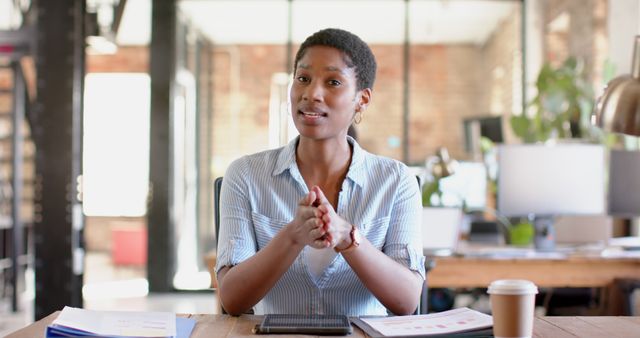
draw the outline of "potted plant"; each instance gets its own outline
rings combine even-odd
[[[593,91],[583,75],[583,64],[574,58],[569,58],[560,66],[555,68],[548,63],[544,64],[536,80],[537,94],[528,105],[531,114],[524,113],[520,115],[511,117],[510,123],[514,133],[526,143],[544,142],[552,138],[583,138],[592,136],[593,130],[590,124],[590,118],[594,100]]]

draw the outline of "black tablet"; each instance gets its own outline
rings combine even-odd
[[[346,335],[352,333],[352,328],[349,319],[346,315],[311,315],[289,314],[267,314],[264,318],[261,324],[257,325],[254,329],[254,333],[262,334],[279,333],[294,333],[323,335]]]

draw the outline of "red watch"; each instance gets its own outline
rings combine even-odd
[[[352,251],[356,249],[360,244],[360,239],[361,241],[360,234],[358,228],[353,225],[351,225],[350,237],[352,242],[349,246],[343,249],[339,249],[336,247],[334,247],[335,252],[339,253],[343,253]]]

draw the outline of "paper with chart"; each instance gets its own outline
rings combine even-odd
[[[465,307],[433,314],[404,316],[371,318],[361,317],[360,319],[378,332],[385,336],[394,336],[431,335],[470,331],[492,327],[492,316],[485,314]]]
[[[114,336],[157,337],[176,337],[176,317],[174,313],[162,312],[142,312],[120,311],[95,311],[69,307],[65,307],[52,324],[64,326],[84,331],[90,332],[97,335]]]

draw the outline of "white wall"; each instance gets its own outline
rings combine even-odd
[[[615,66],[615,75],[631,74],[631,61],[633,52],[634,36],[640,34],[640,0],[609,0],[608,4],[609,8],[607,21],[608,23],[609,53],[609,58]]]
[[[537,93],[535,82],[539,72],[543,64],[543,20],[542,7],[540,1],[525,1],[525,30],[526,34],[524,44],[525,42],[526,63],[525,67],[526,81],[525,85],[526,91],[526,102],[529,102]]]

